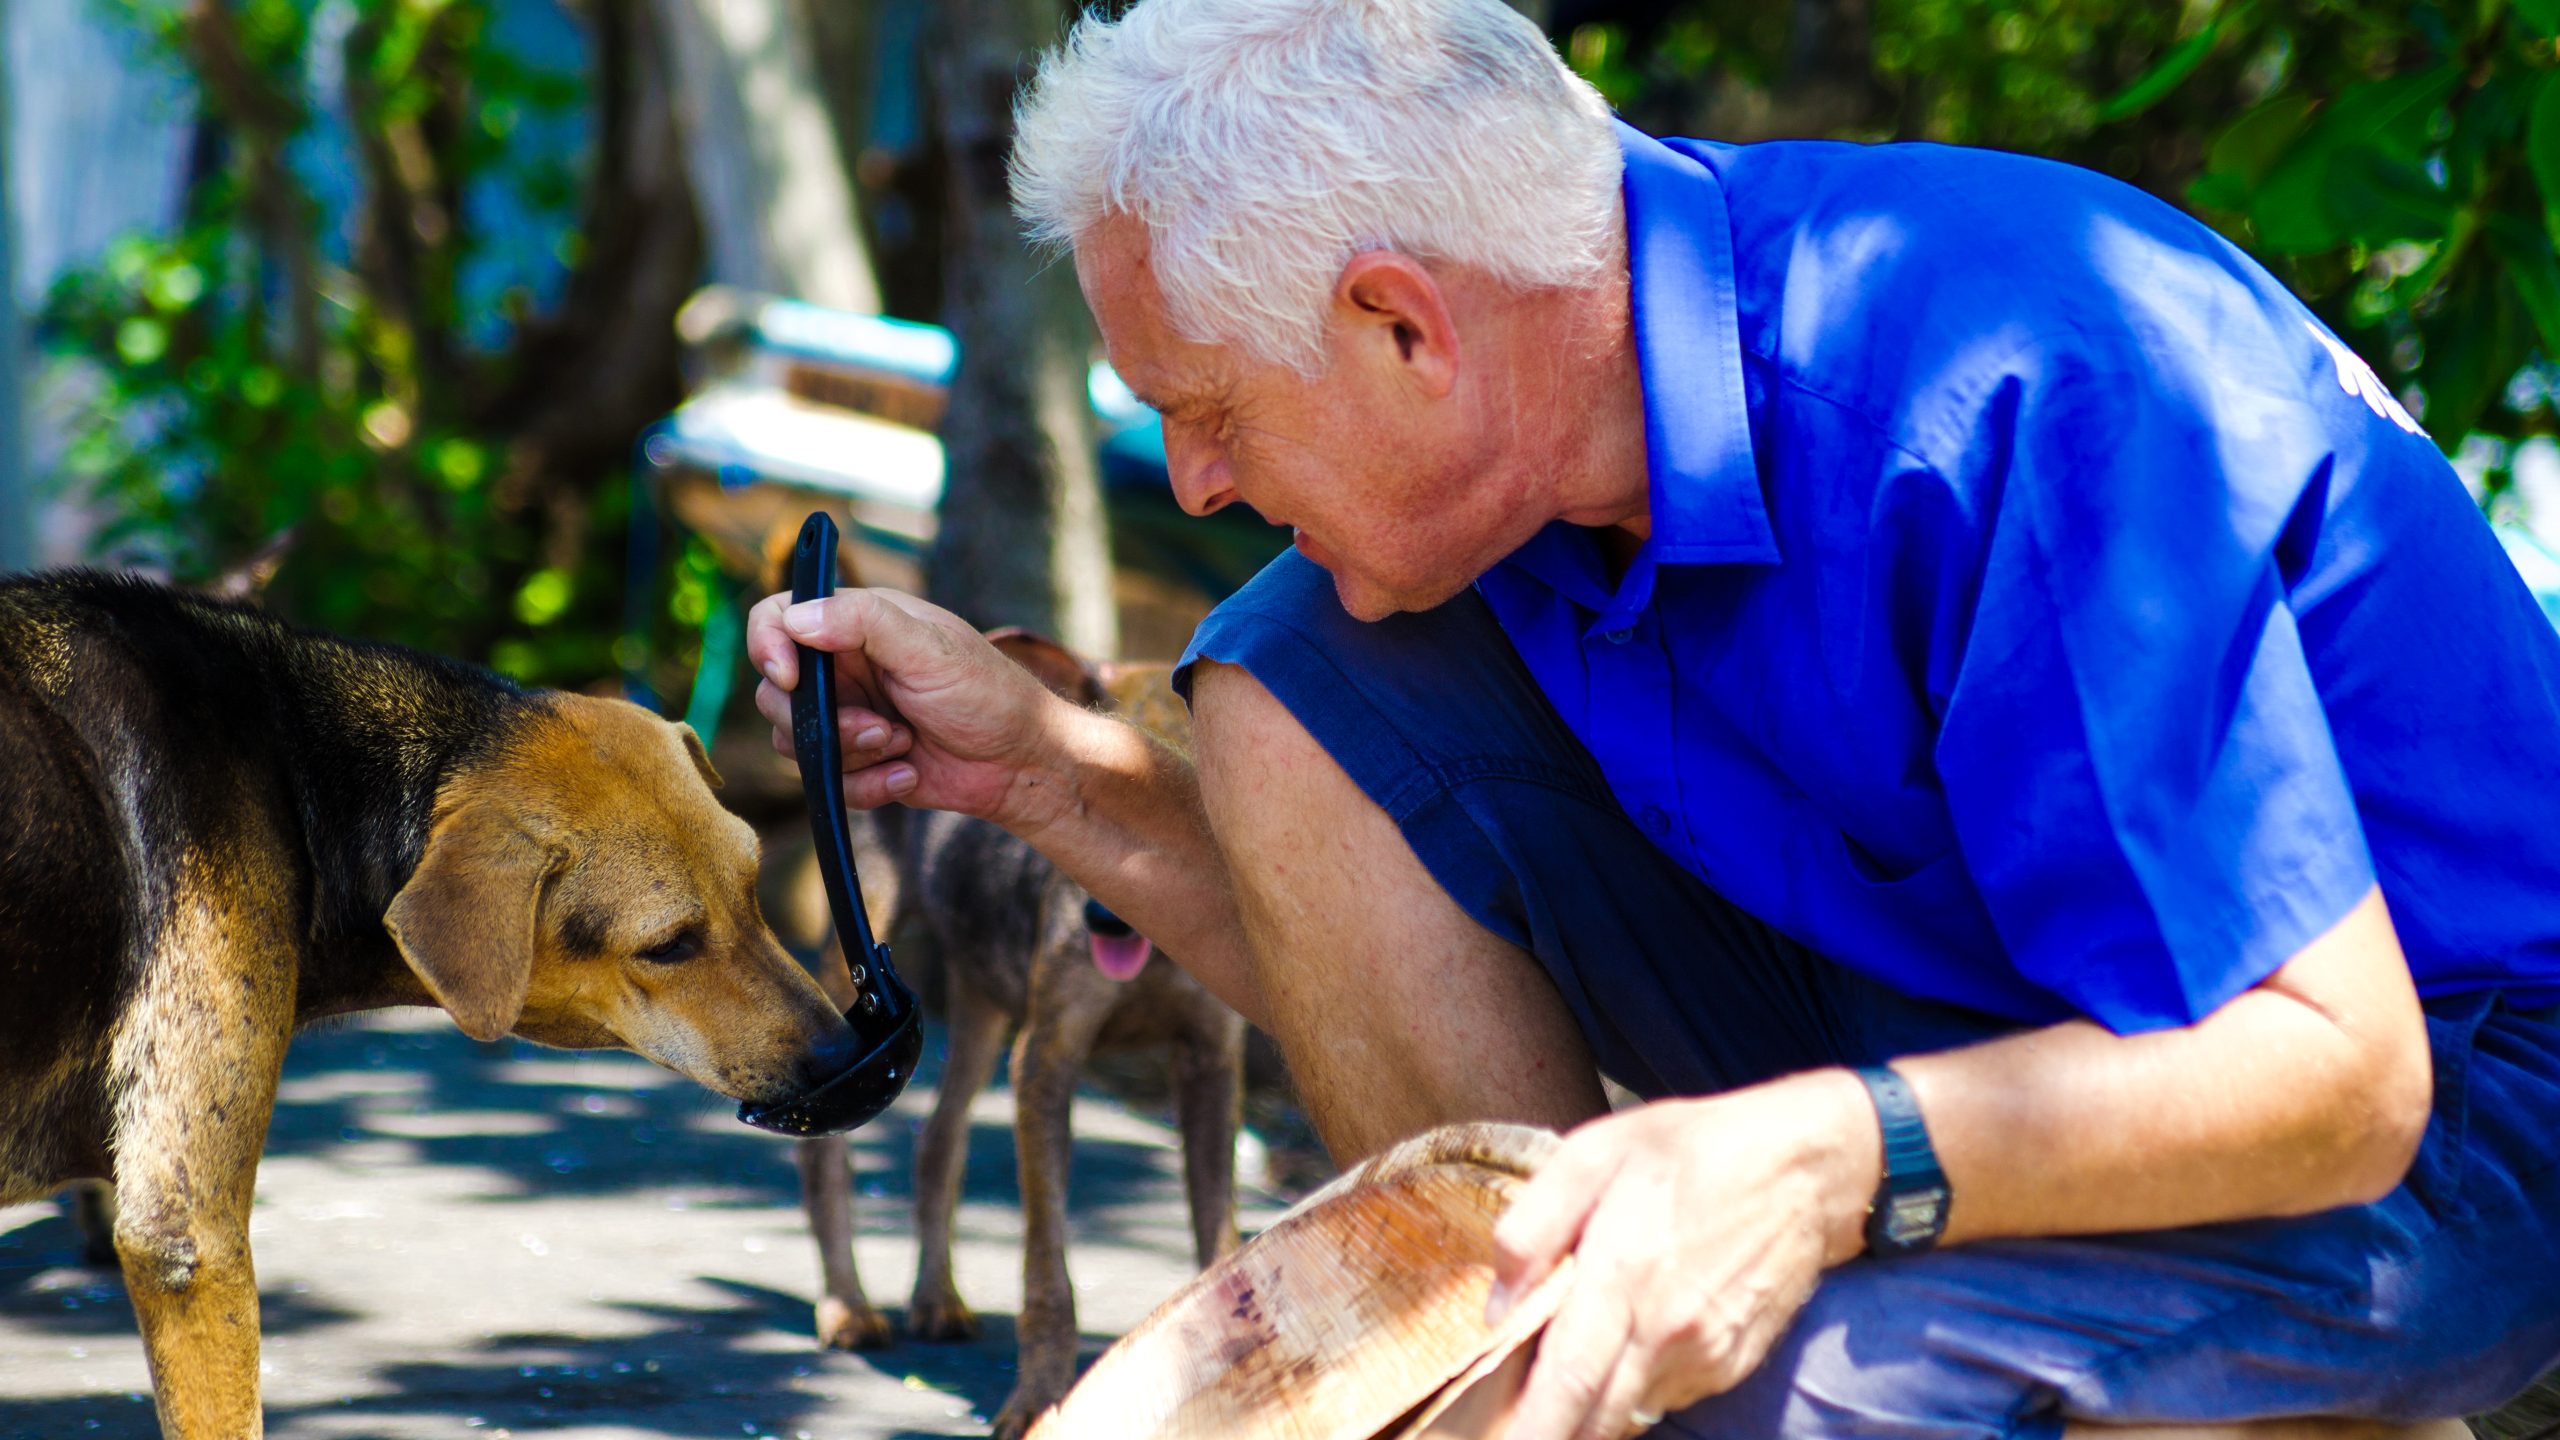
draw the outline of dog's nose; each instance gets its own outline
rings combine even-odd
[[[835,1079],[860,1058],[861,1042],[849,1025],[839,1023],[822,1035],[801,1058],[797,1066],[798,1087],[805,1092]]]
[[[1133,927],[1097,900],[1088,898],[1084,908],[1084,923],[1093,934],[1113,939],[1125,938],[1134,933]]]

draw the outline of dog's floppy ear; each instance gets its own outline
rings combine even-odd
[[[1049,637],[1021,627],[1004,627],[986,632],[986,639],[1003,655],[1029,671],[1054,693],[1077,704],[1090,707],[1106,703],[1109,697],[1094,670],[1065,646]]]
[[[526,831],[505,806],[479,799],[452,812],[433,826],[420,864],[386,911],[386,926],[410,966],[462,1031],[476,1040],[493,1040],[513,1027],[529,993],[540,898],[548,881],[561,867],[563,857]]]
[[[695,767],[707,784],[714,789],[723,788],[724,780],[713,764],[706,747],[697,732],[688,723],[676,722],[676,728],[680,732],[683,743]]]

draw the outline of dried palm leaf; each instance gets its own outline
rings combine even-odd
[[[1301,1203],[1265,1232],[1205,1272],[1109,1349],[1063,1402],[1034,1425],[1029,1440],[1364,1440],[1390,1428],[1429,1423],[1454,1378],[1479,1379],[1524,1345],[1551,1316],[1567,1277],[1561,1270],[1526,1295],[1498,1328],[1483,1321],[1493,1270],[1492,1228],[1520,1184],[1559,1142],[1551,1132],[1515,1126],[1463,1125],[1437,1130],[1373,1157]]]

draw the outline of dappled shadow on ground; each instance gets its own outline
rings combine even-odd
[[[798,1192],[790,1145],[736,1123],[730,1103],[632,1056],[551,1051],[520,1042],[476,1043],[443,1025],[399,1018],[314,1031],[294,1043],[266,1154],[345,1164],[347,1189],[400,1185],[416,1165],[469,1171],[457,1201],[472,1208],[591,1196],[597,1203],[744,1210],[796,1207]],[[270,1406],[273,1433],[341,1435],[522,1434],[605,1425],[665,1437],[789,1436],[846,1429],[840,1407],[810,1377],[868,1363],[955,1431],[982,1427],[1014,1383],[1012,1318],[982,1314],[984,1334],[971,1345],[902,1344],[858,1359],[814,1351],[808,1338],[811,1295],[713,1276],[678,1261],[695,1286],[683,1302],[610,1302],[593,1334],[538,1326],[380,1361],[361,1360],[363,1381],[329,1402]],[[65,1212],[19,1209],[0,1236],[0,1328],[119,1360],[126,1376],[136,1371],[140,1345],[119,1274],[79,1264],[80,1235]],[[1071,1176],[1077,1239],[1163,1245],[1161,1217],[1146,1231],[1147,1196],[1160,1207],[1169,1157],[1161,1139],[1133,1135],[1122,1122],[1121,1136],[1079,1136]],[[0,1440],[149,1437],[157,1433],[147,1395],[120,1389],[71,1395],[72,1377],[13,1388],[0,1334]],[[943,1037],[936,1028],[914,1090],[888,1115],[852,1138],[863,1232],[907,1234],[915,1137],[938,1079]],[[265,1336],[327,1347],[332,1328],[378,1322],[454,1279],[421,1274],[357,1313],[273,1281],[260,1298]],[[969,1131],[966,1199],[1019,1212],[1011,1126],[980,1120]],[[1094,1334],[1082,1346],[1089,1360],[1110,1338]],[[866,1434],[923,1421],[907,1414]],[[293,1349],[269,1352],[290,1367]]]
[[[551,1430],[602,1425],[688,1440],[791,1436],[819,1423],[829,1400],[802,1385],[827,1359],[805,1347],[806,1299],[733,1281],[710,1280],[730,1301],[699,1306],[629,1304],[614,1308],[641,1325],[603,1336],[539,1331],[496,1334],[465,1350],[383,1365],[369,1391],[326,1404],[274,1405],[267,1410],[270,1429],[290,1433],[303,1421],[324,1422],[331,1433],[398,1435],[465,1428],[486,1435],[535,1435]],[[1001,1403],[1013,1383],[1011,1323],[987,1316],[985,1335],[967,1346],[907,1344],[866,1357],[875,1368],[903,1379],[906,1387],[948,1395],[955,1424],[982,1423]],[[0,1397],[0,1440],[54,1440],[71,1436],[142,1440],[158,1434],[147,1395],[127,1393],[21,1401]],[[1106,1342],[1090,1335],[1083,1346],[1089,1356]]]
[[[135,1318],[119,1271],[111,1266],[86,1266],[80,1259],[80,1234],[67,1215],[58,1215],[0,1233],[0,1317],[32,1319],[49,1333],[71,1336],[125,1336],[135,1334]],[[261,1295],[261,1329],[266,1336],[291,1335],[355,1318],[351,1312],[292,1290],[269,1290]]]
[[[441,1415],[485,1432],[531,1433],[604,1422],[670,1437],[788,1436],[812,1423],[827,1399],[800,1386],[826,1361],[805,1345],[807,1302],[801,1297],[732,1281],[709,1281],[735,1302],[703,1306],[627,1305],[615,1307],[646,1326],[605,1337],[537,1331],[491,1335],[472,1352],[387,1365],[376,1373],[384,1389],[332,1405],[273,1409],[269,1420],[280,1429],[307,1413],[379,1417],[387,1433],[400,1433],[399,1420]],[[994,1360],[983,1343],[974,1347],[904,1347],[873,1359],[878,1368],[907,1375],[982,1415],[992,1413],[1012,1383],[1011,1366]]]
[[[270,1134],[267,1155],[315,1154],[348,1142],[390,1139],[422,1163],[476,1167],[490,1173],[487,1200],[613,1193],[674,1183],[716,1188],[704,1206],[796,1204],[798,1184],[787,1144],[735,1121],[733,1103],[646,1061],[620,1052],[563,1052],[512,1039],[483,1044],[437,1027],[324,1029],[296,1038]],[[850,1138],[864,1200],[907,1212],[916,1138],[939,1078],[945,1043],[934,1025],[913,1087],[892,1111]],[[1116,1237],[1115,1206],[1160,1173],[1157,1146],[1079,1135],[1070,1180],[1079,1233]],[[1018,1206],[1011,1126],[982,1120],[969,1127],[964,1200]]]

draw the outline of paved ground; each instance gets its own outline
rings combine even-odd
[[[268,1434],[282,1440],[536,1436],[581,1440],[675,1437],[818,1440],[979,1434],[1010,1388],[1020,1261],[1008,1094],[999,1086],[977,1103],[957,1260],[963,1294],[989,1322],[975,1345],[902,1345],[865,1356],[818,1352],[809,1335],[816,1260],[800,1216],[788,1144],[738,1125],[725,1102],[637,1059],[468,1041],[435,1012],[395,1012],[297,1041],[259,1184],[253,1230],[263,1301]],[[0,1440],[145,1440],[155,1434],[142,1351],[117,1277],[78,1266],[76,1230],[54,1204],[0,1208]],[[1167,1124],[1091,1095],[1078,1102],[1071,1254],[1089,1353],[1136,1322],[1190,1273],[1177,1150]],[[861,1210],[857,1257],[873,1297],[900,1311],[913,1270],[907,1174],[941,1043],[935,1034],[919,1085],[853,1142]],[[1248,1187],[1242,1216],[1248,1234],[1278,1215],[1276,1197]]]

